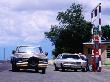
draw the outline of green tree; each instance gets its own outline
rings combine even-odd
[[[66,52],[73,53],[77,53],[82,52],[83,48],[83,47],[82,43],[85,42],[89,41],[91,37],[91,27],[92,27],[90,22],[86,22],[88,21],[84,20],[84,17],[82,13],[83,11],[82,5],[73,3],[70,7],[70,8],[63,12],[63,11],[58,13],[57,18],[56,18],[58,22],[59,20],[59,25],[55,25],[51,26],[51,28],[49,32],[45,32],[45,36],[52,42],[53,42],[53,45],[55,45],[55,49],[53,51],[53,55],[57,56],[60,53]]]
[[[102,26],[102,37],[106,38],[105,39],[110,41],[110,26],[109,25],[106,25]]]

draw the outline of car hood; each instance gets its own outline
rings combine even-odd
[[[77,59],[67,58],[68,59],[63,59],[60,61],[67,62],[86,62],[86,61],[81,59]]]
[[[15,53],[14,56],[18,58],[26,58],[35,57],[43,59],[41,58],[47,58],[47,56],[43,53]]]

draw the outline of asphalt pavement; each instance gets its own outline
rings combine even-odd
[[[8,63],[3,63],[5,64],[0,64],[0,82],[109,82],[110,80],[110,71],[105,69],[102,70],[102,72],[81,72],[80,70],[77,72],[75,72],[70,70],[70,71],[63,72],[59,71],[54,71],[54,67],[53,65],[49,65],[46,71],[46,74],[41,74],[41,72],[40,70],[37,74],[34,70],[22,70],[18,72],[12,72],[11,69],[11,65]]]

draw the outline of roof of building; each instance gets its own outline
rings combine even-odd
[[[101,44],[110,44],[110,40],[104,39],[106,38],[102,38],[101,40]],[[93,44],[91,40],[88,42],[83,43],[84,45],[87,44]]]

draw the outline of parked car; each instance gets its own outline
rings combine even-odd
[[[11,62],[12,66],[12,71],[17,71],[21,69],[35,69],[35,71],[39,72],[37,71],[42,70],[42,73],[45,74],[46,69],[48,65],[48,58],[47,57],[48,53],[43,53],[42,48],[39,46],[29,46],[25,45],[27,46],[16,46],[18,47],[14,50],[12,52]]]
[[[87,57],[83,54],[79,54],[82,60],[83,60],[87,61]]]
[[[65,71],[65,69],[74,69],[76,71],[79,69],[83,70],[81,71],[86,71],[87,61],[81,59],[80,55],[78,54],[77,54],[63,53],[61,55],[60,53],[54,61],[55,70],[57,70],[62,69],[60,70]]]
[[[79,54],[82,60],[86,61],[87,63],[86,70],[89,71],[89,67],[88,58],[87,56],[83,54]]]

